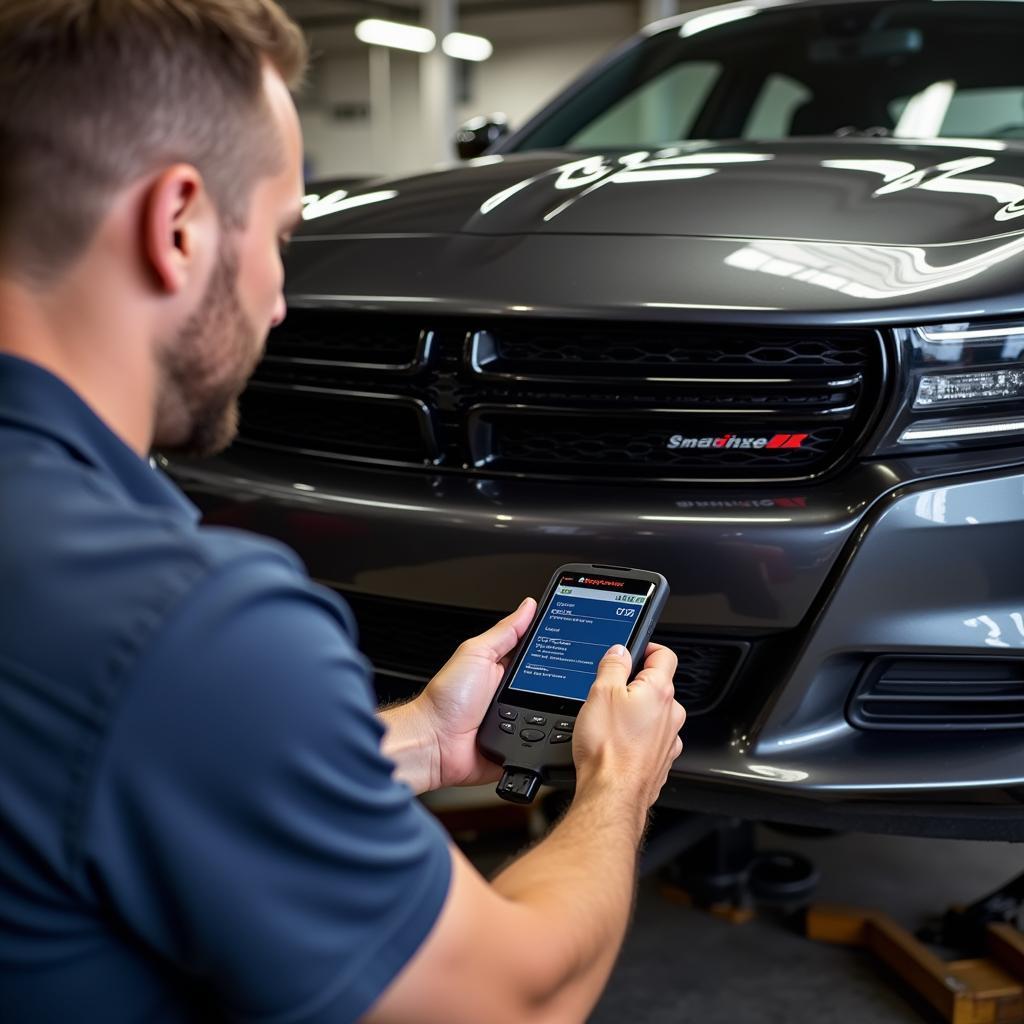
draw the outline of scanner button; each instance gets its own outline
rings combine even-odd
[[[572,733],[554,731],[550,738],[550,743],[553,744],[566,743],[572,741]]]
[[[499,727],[503,732],[515,734],[515,726],[510,722],[499,722]]]
[[[555,723],[555,729],[561,732],[572,732],[574,725],[574,720],[560,720]]]
[[[547,724],[547,720],[544,716],[536,715],[528,715],[526,721],[529,725],[538,726],[542,726]]]
[[[518,712],[510,708],[500,708],[499,713],[500,717],[508,721],[514,721],[518,716]]]
[[[536,742],[544,739],[545,734],[542,730],[525,728],[520,731],[520,737],[527,742]]]

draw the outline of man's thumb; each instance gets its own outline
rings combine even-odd
[[[599,664],[594,686],[625,687],[628,681],[631,668],[631,658],[628,650],[621,645],[615,645],[604,655]]]

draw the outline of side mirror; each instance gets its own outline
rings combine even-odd
[[[467,160],[480,156],[496,142],[510,132],[506,115],[501,112],[473,118],[462,125],[456,134],[455,143],[459,159]]]

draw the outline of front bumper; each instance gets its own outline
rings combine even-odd
[[[239,526],[279,538],[299,552],[314,578],[344,592],[499,615],[542,586],[555,565],[571,561],[596,561],[658,569],[674,588],[660,625],[678,635],[749,641],[754,648],[727,693],[711,712],[690,718],[685,747],[661,799],[671,806],[807,824],[919,834],[1024,840],[1022,731],[867,732],[848,724],[847,697],[867,661],[878,653],[1024,656],[1024,633],[1015,626],[1024,610],[1024,580],[1017,555],[1024,529],[1024,470],[1011,465],[993,469],[990,454],[863,463],[838,478],[812,487],[766,490],[568,486],[517,481],[470,481],[455,475],[382,472],[331,466],[239,447],[213,461],[173,466],[174,474],[214,523]],[[423,679],[439,666],[423,665]]]

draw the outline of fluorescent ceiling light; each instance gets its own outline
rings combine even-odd
[[[433,32],[425,28],[378,19],[365,19],[355,25],[355,33],[358,39],[367,44],[384,46],[422,53],[428,53],[435,48],[436,38]]]
[[[493,46],[487,38],[480,36],[458,32],[453,32],[445,36],[442,41],[441,46],[444,53],[453,58],[478,62],[487,60],[493,54]]]

